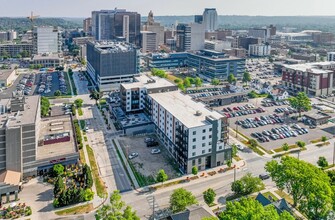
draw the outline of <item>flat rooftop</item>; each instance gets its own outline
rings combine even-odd
[[[7,80],[7,78],[16,70],[12,69],[8,69],[10,70],[0,70],[0,80]]]
[[[135,78],[136,81],[131,83],[123,83],[122,86],[126,89],[140,88],[144,87],[148,89],[159,88],[166,87],[175,86],[174,84],[163,78],[152,76],[149,77],[148,75],[144,74],[141,75]]]
[[[8,127],[12,127],[19,126],[27,124],[34,124],[36,121],[37,114],[41,114],[38,112],[38,108],[40,100],[40,96],[25,96],[24,111],[0,114],[0,128],[3,127],[7,126]],[[10,106],[10,99],[2,99],[1,98],[0,103],[1,108],[7,108],[7,110]]]
[[[212,111],[206,108],[206,106],[202,103],[193,101],[191,96],[187,95],[183,95],[180,91],[170,91],[172,92],[161,93],[149,94],[150,98],[151,97],[165,109],[169,112],[176,118],[180,121],[187,127],[189,128],[207,125],[208,123],[205,116],[211,116],[216,119],[221,119],[219,118],[225,117],[216,111]],[[198,111],[202,113],[198,117],[196,114]]]
[[[284,67],[288,69],[292,69],[296,71],[307,72],[307,70],[312,73],[319,74],[330,73],[334,72],[332,70],[328,70],[322,69],[322,67],[327,66],[334,66],[335,69],[335,62],[316,62],[314,63],[307,63],[299,64],[287,65],[283,65]]]
[[[64,59],[64,57],[63,57],[58,54],[50,54],[46,55],[35,55],[33,56],[33,60],[39,60],[54,59]]]
[[[75,144],[74,136],[71,119],[70,115],[62,115],[64,116],[50,117],[46,118],[42,118],[40,122],[39,132],[39,136],[38,143],[43,142],[44,138],[48,136],[61,133],[68,132],[70,133],[70,141],[50,144],[46,145],[38,145],[37,150],[37,156],[36,160],[46,159],[74,153],[78,152],[77,151]]]
[[[131,51],[135,49],[133,45],[126,42],[110,41],[90,41],[89,43],[93,44],[97,50],[98,50],[102,53],[109,53],[124,52]]]

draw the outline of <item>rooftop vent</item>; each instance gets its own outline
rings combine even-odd
[[[198,110],[197,110],[195,114],[197,116],[201,116],[202,114],[202,112]]]

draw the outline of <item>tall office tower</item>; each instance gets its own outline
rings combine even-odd
[[[212,32],[216,30],[217,30],[218,25],[217,22],[218,24],[217,18],[218,20],[218,16],[217,12],[215,8],[206,8],[203,14],[203,23],[205,26],[206,33],[207,32]]]
[[[60,53],[61,51],[62,41],[61,32],[60,32],[58,27],[51,27],[48,26],[44,27],[34,27],[33,32],[33,53],[36,54],[40,54],[49,53],[47,54],[56,53]]]
[[[144,24],[143,29],[145,31],[149,31],[155,33],[157,38],[158,45],[163,45],[164,43],[164,26],[160,26],[162,25],[158,22],[155,22],[154,19],[153,13],[151,10],[148,15],[148,18],[146,23]]]
[[[204,49],[205,36],[205,32],[203,24],[193,23],[189,23],[191,24],[178,24],[177,26],[176,41],[176,47],[177,51],[191,51]]]
[[[201,24],[203,21],[203,15],[195,15],[194,18],[194,22],[197,23]]]
[[[129,12],[124,9],[117,9],[113,10],[92,11],[92,34],[96,40],[116,40],[122,38],[128,42],[133,44],[140,45],[140,26],[141,20],[140,15],[136,12]]]
[[[87,18],[83,20],[83,30],[86,34],[90,34],[92,31],[92,18]]]
[[[149,31],[143,31],[141,32],[142,38],[142,51],[143,53],[157,51],[158,49],[158,47],[157,34],[153,32]]]
[[[120,83],[129,82],[133,82],[133,77],[139,74],[139,55],[137,50],[134,45],[125,42],[107,41],[88,41],[87,44],[87,71],[100,91],[109,91],[119,88]]]

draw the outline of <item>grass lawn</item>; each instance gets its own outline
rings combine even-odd
[[[283,148],[283,147],[280,147],[273,150],[274,151],[277,153],[282,152],[284,151]],[[289,145],[289,149],[287,150],[295,149],[296,148],[300,148],[298,146],[294,144],[295,145]]]
[[[93,175],[96,188],[98,196],[101,198],[104,198],[106,195],[107,197],[107,191],[103,182],[100,176],[99,175],[98,169],[94,155],[94,153],[92,149],[89,145],[86,145],[87,152],[88,154],[89,160],[91,167]]]
[[[280,199],[276,198],[278,197],[276,196],[269,191],[268,192],[262,193],[262,195],[269,199],[274,201],[278,201]]]
[[[313,140],[309,141],[314,144],[317,143],[322,142],[321,138]]]
[[[69,74],[66,72],[64,72],[64,76],[67,89],[67,95],[72,96],[70,84],[71,83],[69,78]]]
[[[232,158],[236,161],[238,161],[243,160],[237,155]]]
[[[168,74],[167,77],[167,79],[173,82],[177,79],[181,80],[182,83],[183,81],[183,79],[181,78],[179,78],[171,74]]]
[[[279,195],[281,197],[285,199],[286,199],[286,201],[292,205],[294,203],[292,197],[287,194],[284,192],[280,190],[276,190],[275,193]]]
[[[330,143],[328,140],[327,142],[323,142],[315,145],[318,147],[322,147],[325,146],[330,145]]]
[[[84,164],[86,163],[84,152],[84,150],[82,149],[79,150],[80,161]]]
[[[78,108],[78,112],[79,116],[82,116],[83,114],[82,108]]]
[[[56,213],[54,214],[61,215],[66,215],[83,214],[89,212],[93,210],[93,205],[94,204],[90,203],[88,204],[87,204],[66,209],[54,212]]]

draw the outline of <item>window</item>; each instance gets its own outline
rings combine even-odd
[[[205,140],[206,138],[206,136],[204,136],[203,135],[202,140]]]
[[[196,145],[194,145],[193,144],[192,149],[196,149]]]
[[[209,149],[208,152],[210,153],[212,149]]]
[[[207,142],[209,143],[207,144],[211,146],[212,144],[212,142]]]
[[[201,164],[202,160],[200,157],[198,160],[198,164]]]
[[[202,143],[202,147],[205,147],[205,143]]]
[[[212,137],[212,135],[209,135],[209,139],[213,138]]]
[[[195,160],[192,160],[192,166],[195,166]]]
[[[197,154],[194,152],[193,151],[192,156],[195,156]]]
[[[206,131],[206,129],[202,129],[204,130],[201,132],[205,133]]]
[[[222,148],[222,146],[219,146],[220,151]]]
[[[193,131],[193,135],[196,135],[196,131]]]
[[[202,150],[202,154],[205,154],[205,150]]]
[[[196,142],[196,138],[193,138],[193,142]]]
[[[212,130],[212,128],[209,128],[210,133]]]

